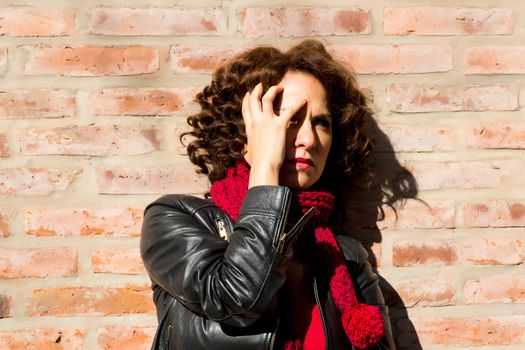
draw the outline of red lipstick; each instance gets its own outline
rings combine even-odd
[[[297,167],[302,168],[307,168],[315,166],[312,160],[308,158],[297,157],[293,159],[293,160]]]

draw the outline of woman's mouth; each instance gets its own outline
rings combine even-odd
[[[300,169],[304,169],[312,167],[314,167],[314,164],[312,160],[308,158],[297,157],[293,159],[292,160],[296,167]]]

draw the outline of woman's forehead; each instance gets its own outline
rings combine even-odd
[[[305,99],[307,100],[309,108],[324,110],[327,110],[327,105],[326,92],[322,84],[313,76],[309,74],[300,72],[288,72],[283,78],[279,84],[282,88],[283,86],[281,110],[292,107],[295,104]]]

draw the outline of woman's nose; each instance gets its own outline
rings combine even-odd
[[[316,142],[316,136],[314,132],[314,129],[310,120],[310,118],[304,118],[303,122],[300,124],[299,129],[296,135],[295,144],[296,147],[303,147],[307,149],[310,149],[314,147]]]

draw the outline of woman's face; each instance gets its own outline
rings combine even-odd
[[[295,71],[291,71],[286,73],[282,80],[278,85],[283,87],[282,95],[274,103],[278,114],[306,99],[304,107],[295,114],[287,130],[284,160],[279,172],[279,183],[294,189],[306,189],[313,185],[322,175],[328,156],[332,140],[332,121],[327,104],[326,91],[320,82],[310,74]]]

